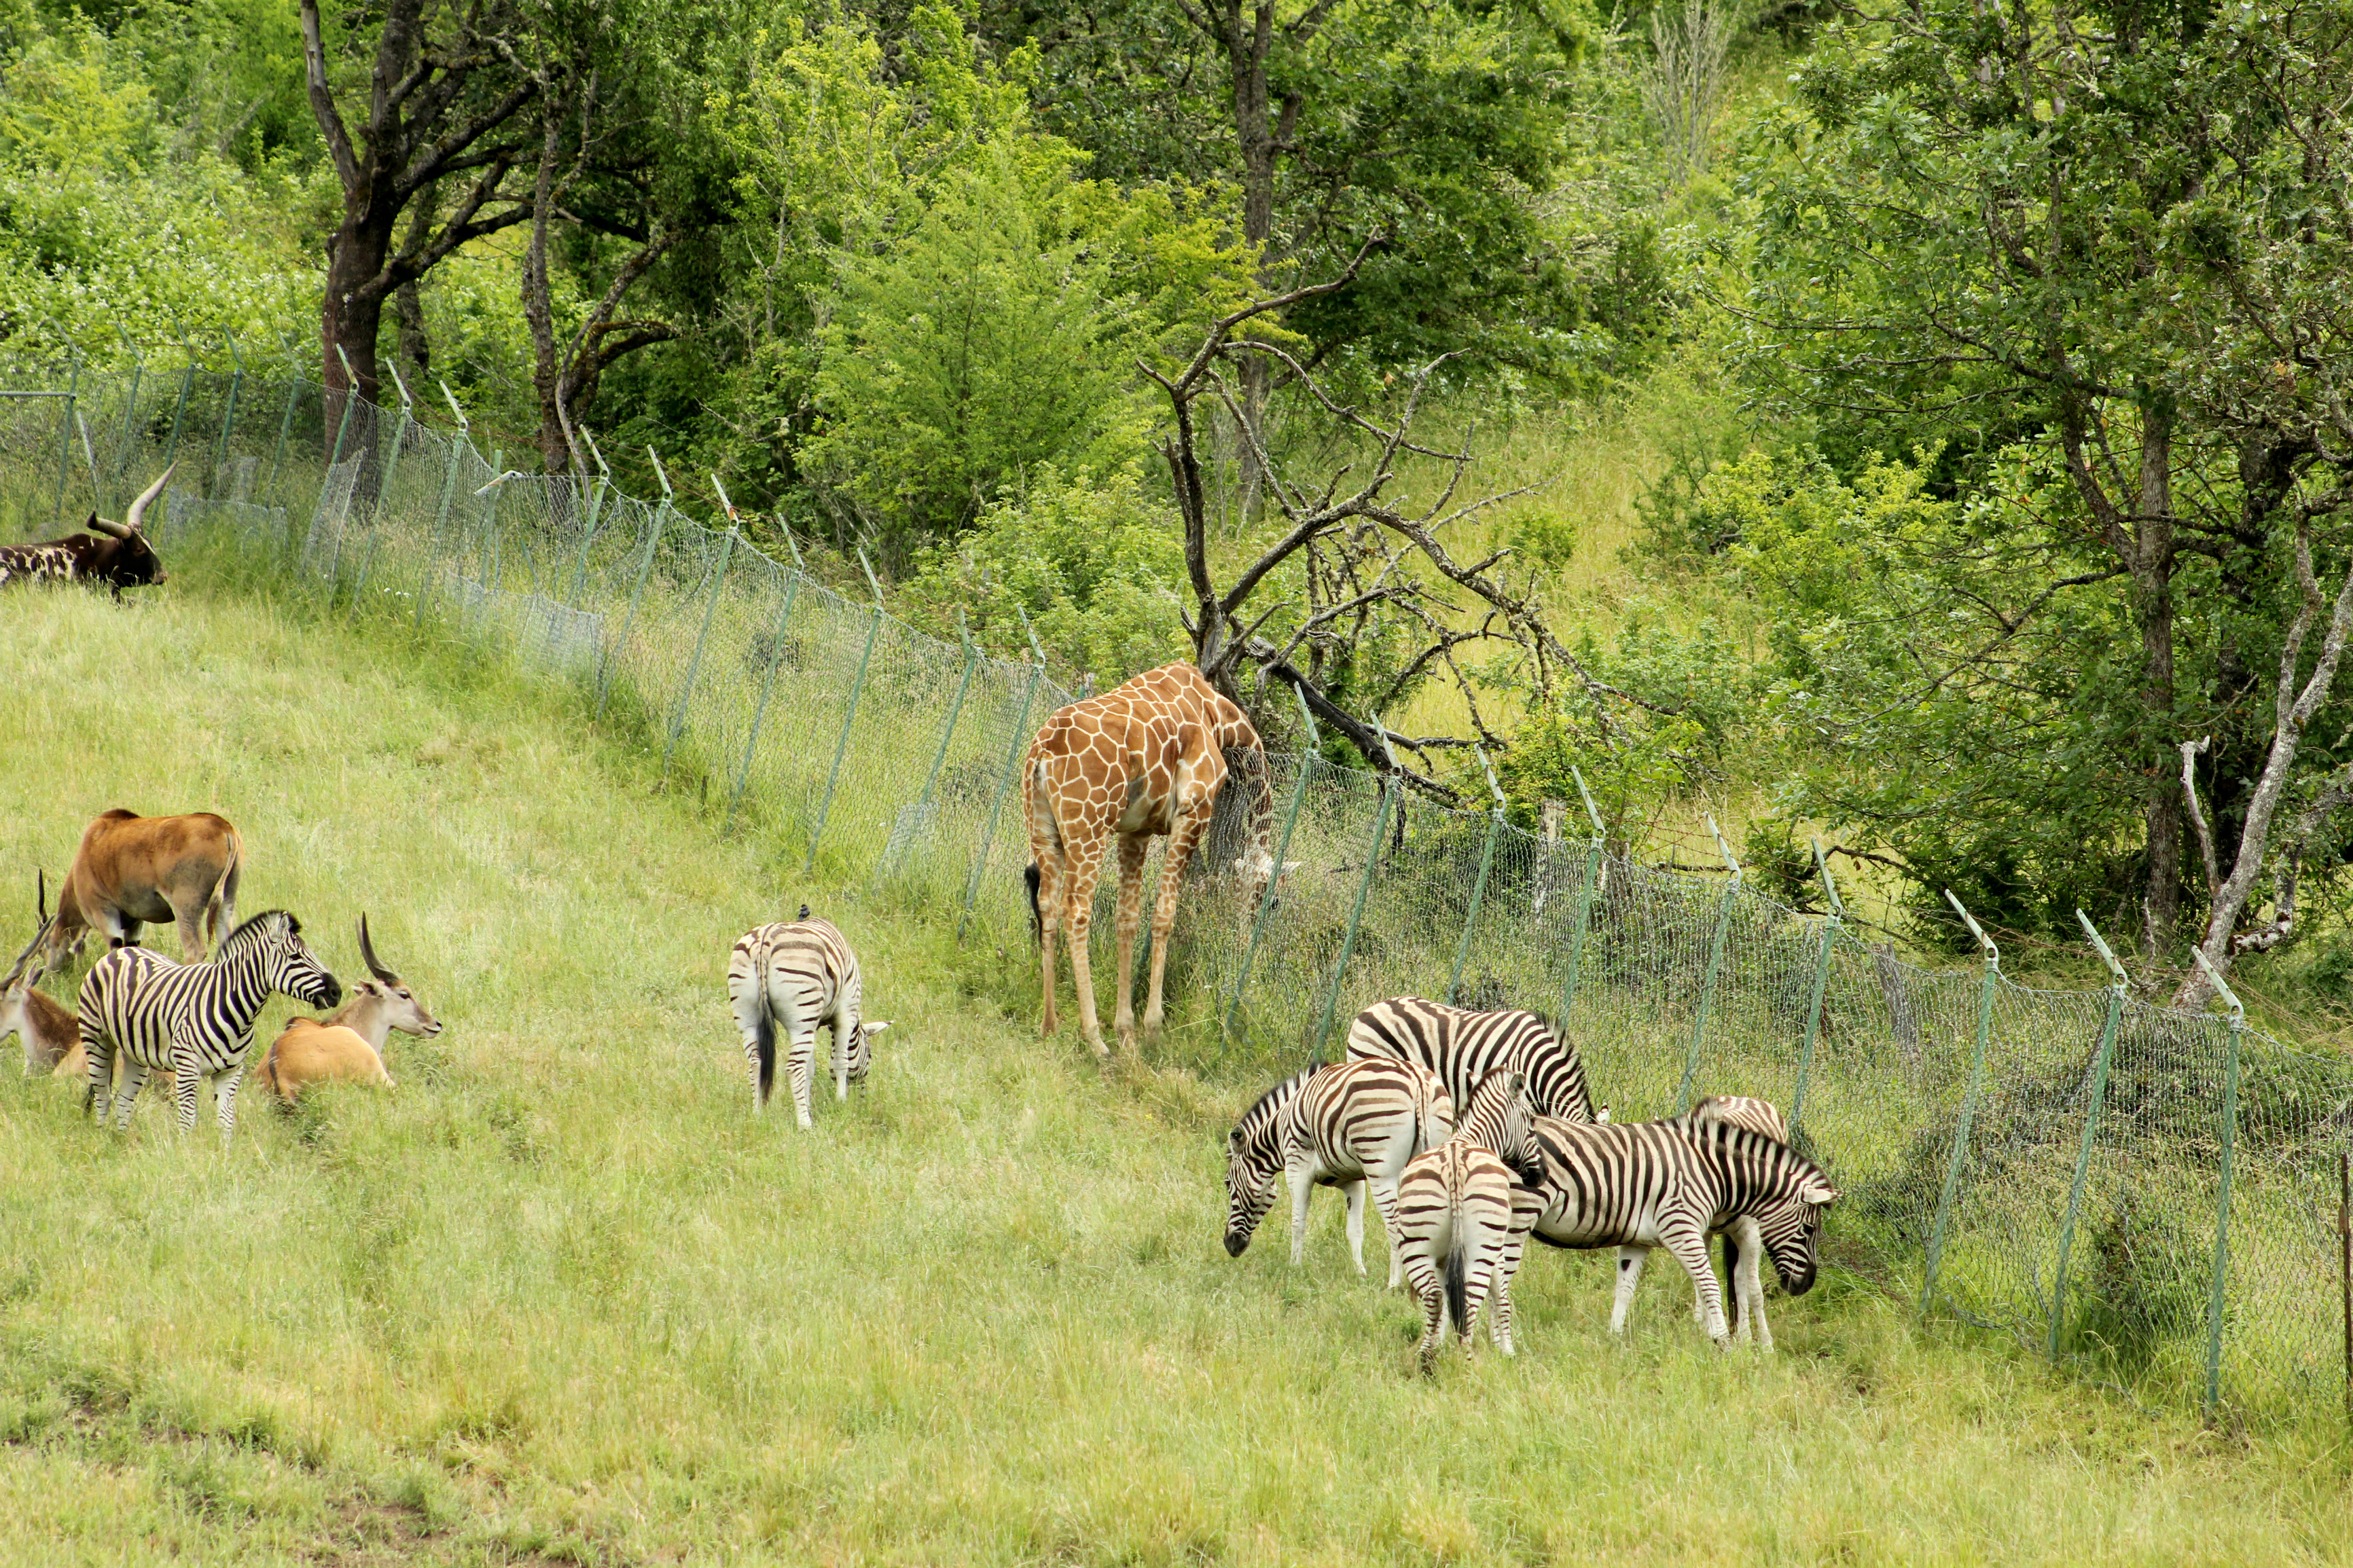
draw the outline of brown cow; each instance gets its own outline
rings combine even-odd
[[[59,969],[94,930],[106,931],[110,947],[137,946],[142,924],[176,921],[185,963],[204,962],[208,949],[204,925],[209,917],[211,940],[216,941],[235,927],[235,901],[242,864],[241,837],[228,820],[207,812],[148,819],[117,807],[90,823],[60,892],[59,907],[46,941],[45,968]]]
[[[0,1041],[12,1032],[20,1035],[25,1053],[25,1071],[28,1076],[52,1071],[69,1053],[79,1058],[79,1047],[77,1015],[37,989],[47,966],[32,962],[54,921],[46,912],[45,879],[37,884],[37,911],[40,916],[40,927],[0,984]]]
[[[0,546],[0,586],[47,580],[97,582],[109,585],[119,601],[123,588],[162,584],[167,575],[142,527],[143,513],[163,489],[173,469],[169,468],[132,503],[124,521],[119,523],[90,513],[85,532],[46,542]]]
[[[357,984],[346,1003],[322,1020],[292,1018],[272,1045],[259,1074],[263,1086],[291,1105],[306,1084],[325,1079],[361,1081],[394,1088],[381,1054],[391,1029],[427,1038],[440,1035],[443,1027],[396,973],[383,966],[374,952],[364,914],[358,926],[361,952],[375,979]]]

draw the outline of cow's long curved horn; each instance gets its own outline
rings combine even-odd
[[[145,510],[161,493],[176,467],[175,461],[164,470],[149,488],[134,500],[127,512],[124,525],[128,532],[139,531]]]
[[[366,917],[364,913],[359,921],[359,942],[364,960],[375,977],[388,984],[398,984],[398,974],[382,965],[374,952],[370,939]]]
[[[86,526],[90,531],[120,540],[131,538],[131,529],[123,523],[103,518],[93,510],[87,521]]]

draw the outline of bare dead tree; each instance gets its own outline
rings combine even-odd
[[[2353,570],[2348,570],[2332,607],[2324,597],[2312,565],[2312,519],[2337,510],[2349,497],[2336,489],[2299,510],[2295,540],[2295,579],[2301,595],[2298,608],[2283,644],[2274,687],[2274,729],[2263,770],[2247,801],[2237,852],[2229,875],[2221,875],[2212,831],[2197,799],[2192,763],[2204,742],[2182,744],[2183,784],[2188,813],[2201,850],[2211,899],[2206,924],[2198,946],[2217,971],[2226,973],[2233,954],[2258,945],[2233,941],[2269,852],[2274,817],[2285,792],[2305,729],[2329,693],[2353,624]],[[2342,775],[2322,789],[2291,829],[2289,863],[2284,872],[2274,935],[2259,945],[2276,946],[2292,926],[2295,866],[2305,841],[2353,791]],[[2193,965],[2172,998],[2176,1008],[2200,1008],[2213,991],[2203,968]],[[2322,645],[2308,677],[2299,671],[2306,640],[2326,610],[2327,616]]]
[[[1514,651],[1518,671],[1540,704],[1570,681],[1592,697],[1607,734],[1612,710],[1629,705],[1670,711],[1597,679],[1561,643],[1546,621],[1532,576],[1514,589],[1507,574],[1511,550],[1494,549],[1474,561],[1458,561],[1446,543],[1448,530],[1538,487],[1530,486],[1456,501],[1473,454],[1470,436],[1453,451],[1419,444],[1411,435],[1432,379],[1451,356],[1442,356],[1408,375],[1399,409],[1388,420],[1337,399],[1306,365],[1261,336],[1236,337],[1246,322],[1346,286],[1370,245],[1335,279],[1258,300],[1213,322],[1195,355],[1173,374],[1139,360],[1139,369],[1169,397],[1171,431],[1162,441],[1185,531],[1185,555],[1195,606],[1184,618],[1202,673],[1228,696],[1242,700],[1244,671],[1293,685],[1320,721],[1345,735],[1371,766],[1386,772],[1401,746],[1414,762],[1398,768],[1404,783],[1434,799],[1459,805],[1459,793],[1433,775],[1433,753],[1473,743],[1470,737],[1407,735],[1388,728],[1379,714],[1428,673],[1442,668],[1463,698],[1477,741],[1497,751],[1509,745],[1489,721],[1490,698],[1462,663],[1463,649],[1493,644]],[[1203,398],[1227,411],[1284,523],[1280,534],[1219,583],[1210,563],[1208,517],[1198,444]],[[1266,450],[1245,406],[1248,384],[1240,369],[1263,355],[1288,372],[1288,386],[1331,421],[1335,433],[1370,440],[1375,451],[1364,478],[1349,487],[1350,467],[1312,479],[1286,471]],[[1377,621],[1409,629],[1419,646],[1380,692],[1359,694],[1355,712],[1331,696],[1325,677],[1335,656],[1364,637]],[[1410,455],[1444,464],[1444,484],[1427,506],[1394,492],[1400,461]],[[1297,557],[1297,595],[1264,601],[1278,571]]]

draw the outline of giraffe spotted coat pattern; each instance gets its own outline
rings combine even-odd
[[[1224,752],[1229,747],[1259,753],[1250,805],[1253,847],[1240,862],[1246,891],[1253,904],[1272,870],[1267,845],[1271,805],[1260,736],[1239,707],[1213,689],[1194,665],[1179,662],[1140,674],[1113,690],[1061,708],[1051,714],[1027,752],[1021,783],[1033,860],[1029,873],[1041,952],[1044,1035],[1056,1032],[1055,949],[1058,931],[1067,931],[1082,1033],[1099,1057],[1107,1055],[1095,1004],[1087,945],[1092,903],[1110,842],[1118,840],[1117,991],[1114,1026],[1123,1053],[1134,1054],[1133,947],[1140,913],[1144,864],[1152,837],[1169,839],[1152,916],[1152,952],[1143,1028],[1155,1035],[1163,1023],[1163,980],[1169,936],[1186,868],[1209,821],[1228,773]]]

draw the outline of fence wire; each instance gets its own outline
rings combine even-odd
[[[1771,1098],[1843,1190],[1826,1242],[1835,1262],[2157,1401],[2224,1405],[2241,1420],[2282,1421],[2333,1414],[2344,1394],[2337,1165],[2353,1133],[2353,1073],[2341,1057],[2301,1051],[2221,1016],[2170,1015],[2121,993],[2024,989],[1998,971],[1915,968],[1833,917],[1791,910],[1726,873],[1643,864],[1590,837],[1535,837],[1488,814],[1448,811],[1317,755],[1233,755],[1238,774],[1198,854],[1167,963],[1171,1059],[1250,1079],[1337,1052],[1356,1010],[1393,994],[1536,1008],[1561,1021],[1618,1120],[1664,1116],[1713,1091]],[[216,373],[0,363],[0,532],[45,539],[123,508],[167,464],[174,477],[151,530],[162,552],[224,550],[249,566],[294,577],[337,612],[451,634],[579,690],[598,710],[640,723],[662,763],[798,867],[955,921],[960,936],[1029,960],[1018,761],[1046,714],[1073,698],[1043,669],[932,637],[677,510],[588,482],[513,475],[461,433],[317,387]],[[1285,875],[1271,899],[1250,901],[1235,875],[1261,766]],[[1100,891],[1091,946],[1105,1000],[1113,984],[1112,887]]]

